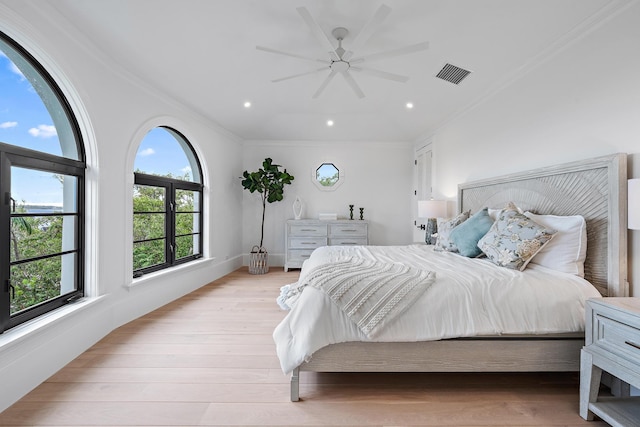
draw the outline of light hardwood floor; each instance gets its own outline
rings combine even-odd
[[[288,379],[280,370],[271,333],[285,314],[274,302],[281,285],[295,281],[299,273],[272,269],[267,275],[253,276],[241,269],[114,331],[0,415],[0,426],[106,426],[329,425],[395,426],[401,425],[450,426],[601,426],[605,423],[583,421],[578,414],[578,373],[490,374],[325,374],[302,373],[300,390],[303,401],[290,403]]]

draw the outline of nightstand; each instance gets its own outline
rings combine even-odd
[[[640,426],[640,397],[598,397],[602,372],[605,371],[624,382],[640,388],[640,298],[599,298],[587,300],[585,311],[585,346],[581,352],[580,403],[580,414],[584,419],[592,420],[595,414],[613,426]]]

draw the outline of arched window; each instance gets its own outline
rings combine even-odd
[[[148,132],[139,146],[135,161],[133,200],[133,276],[139,277],[146,273],[162,269],[202,257],[203,195],[202,175],[200,165],[193,149],[184,136],[177,131],[168,127],[157,127]]]
[[[0,332],[57,308],[83,295],[84,239],[84,182],[85,160],[83,144],[77,122],[65,97],[53,79],[33,57],[5,34],[0,33],[0,139],[0,254]]]

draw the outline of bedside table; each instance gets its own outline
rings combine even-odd
[[[580,400],[580,415],[587,420],[592,420],[595,414],[612,426],[640,426],[640,397],[597,397],[603,370],[622,381],[640,388],[640,298],[628,298],[605,298],[588,300],[585,309],[585,346],[581,351]]]

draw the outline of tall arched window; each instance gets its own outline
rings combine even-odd
[[[84,182],[85,160],[83,144],[77,122],[65,97],[50,75],[28,52],[4,34],[0,33],[0,149],[0,332],[57,308],[83,295],[84,239]]]
[[[203,215],[203,188],[200,164],[191,145],[181,133],[168,127],[157,127],[148,132],[139,146],[135,162],[133,202],[133,273],[135,277],[202,257],[203,241],[202,237]]]

